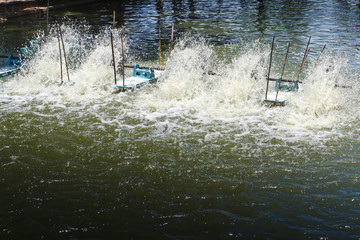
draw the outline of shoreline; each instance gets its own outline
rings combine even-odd
[[[71,6],[84,4],[98,1],[100,0],[72,0],[74,1],[68,0],[29,0],[0,0],[0,23],[5,22],[8,18],[38,13],[39,12],[46,12],[48,9],[51,10],[63,8]]]

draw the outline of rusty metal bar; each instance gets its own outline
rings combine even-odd
[[[115,10],[113,13],[113,27],[110,33],[111,40],[112,56],[113,65],[114,79],[115,85],[117,84],[116,73],[116,68],[115,57],[114,50],[113,37],[113,33],[115,26]]]
[[[295,80],[282,79],[281,81],[284,82],[294,82]],[[272,81],[276,81],[278,79],[274,78],[266,78],[266,80]],[[298,81],[298,83],[302,83],[302,81]]]
[[[159,64],[161,67],[161,24],[160,26],[161,22],[159,20]]]
[[[63,39],[62,34],[61,28],[60,28],[58,24],[58,29],[60,33],[60,36],[62,44],[63,51],[64,55],[65,65],[67,73],[68,80],[70,83],[70,78],[68,68],[66,53]]]
[[[57,33],[58,43],[60,58],[60,68],[61,78],[60,87],[63,83],[63,79],[62,68],[62,59],[61,46],[60,39],[59,30],[57,27]]]
[[[335,87],[340,88],[348,88],[352,89],[352,86],[348,85],[341,85],[335,84]]]
[[[309,45],[311,40],[311,36],[310,36],[305,50],[304,55],[301,66],[299,72],[299,73],[296,79],[299,79],[301,73],[307,57],[309,53],[310,49],[309,50]]]
[[[316,61],[317,63],[318,61],[319,60],[321,55],[325,49],[326,48],[326,44],[325,44],[320,52]]]
[[[124,72],[125,68],[124,66],[125,64],[125,60],[124,51],[123,36],[123,32],[121,32],[121,36],[122,52],[122,64],[123,72],[122,70],[123,74],[123,86],[125,86],[125,70]]]
[[[172,23],[172,27],[171,36],[170,46],[169,57],[171,56],[173,41],[173,37],[174,29],[174,23]]]
[[[272,47],[271,46],[270,60],[268,73],[267,78],[267,83],[266,90],[265,99],[267,99],[268,90],[269,86],[270,70],[271,70],[272,56],[274,44],[275,38],[275,36],[273,36]]]
[[[134,65],[124,65],[124,68],[134,68]],[[146,67],[144,66],[140,67],[139,65],[138,69],[148,69],[151,67]],[[165,68],[161,67],[159,68],[153,68],[151,69],[158,70],[165,70]]]
[[[289,41],[288,46],[284,62],[281,76],[279,82],[279,83],[276,94],[275,101],[277,101],[278,94],[280,87],[281,82],[283,77],[284,72],[287,59],[289,51],[290,46],[290,42]]]

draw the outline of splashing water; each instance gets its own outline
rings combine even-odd
[[[21,72],[17,75],[13,81],[8,82],[8,92],[16,94],[28,95],[48,92],[52,92],[53,97],[59,94],[63,98],[70,98],[74,100],[92,99],[102,97],[110,92],[112,88],[110,79],[114,79],[111,63],[110,29],[106,29],[96,36],[92,36],[87,33],[88,27],[82,25],[82,29],[78,27],[76,28],[72,25],[61,25],[62,34],[65,44],[65,49],[67,57],[67,63],[69,67],[69,73],[70,83],[67,77],[67,71],[63,51],[62,54],[62,77],[64,82],[64,86],[59,87],[61,81],[60,72],[60,59],[58,43],[58,38],[56,26],[51,29],[49,35],[45,37],[43,33],[38,34],[37,39],[41,39],[39,48],[32,58],[27,59]],[[114,50],[117,63],[121,62],[121,44],[116,44]],[[120,36],[121,30],[114,30],[114,42],[120,43]],[[124,44],[125,54],[127,54],[127,42],[124,38]]]
[[[158,238],[171,235],[176,238],[186,232],[195,238],[207,238],[193,230],[207,231],[209,226],[217,226],[217,235],[209,231],[205,236],[224,236],[225,231],[244,233],[244,238],[266,237],[275,239],[290,236],[301,239],[305,232],[310,239],[315,236],[339,236],[338,227],[356,228],[358,221],[357,215],[358,197],[359,115],[357,77],[348,66],[346,56],[337,56],[329,53],[308,68],[298,92],[289,97],[286,107],[266,108],[262,103],[265,93],[270,46],[256,42],[232,47],[241,49],[234,54],[224,55],[227,46],[217,47],[210,44],[202,37],[186,34],[179,38],[157,84],[148,85],[132,92],[112,94],[114,85],[110,38],[110,29],[103,29],[97,34],[90,34],[86,25],[63,24],[61,28],[70,65],[70,83],[67,79],[64,61],[63,66],[64,85],[60,86],[60,61],[56,28],[52,28],[48,36],[39,32],[40,46],[18,75],[0,81],[0,146],[2,158],[2,199],[9,204],[2,204],[2,212],[8,221],[2,231],[17,231],[28,235],[28,229],[47,230],[45,237],[62,238],[78,236],[100,236],[112,229],[128,233],[128,239],[137,235],[139,224],[146,227],[142,234],[146,238],[149,232],[161,233]],[[137,63],[143,66],[156,66],[156,62],[134,62],[139,57],[132,50],[133,43],[125,37],[125,57],[127,65]],[[120,33],[122,28],[114,31],[116,63],[122,63]],[[274,76],[278,75],[283,61],[274,61]],[[334,84],[353,85],[352,89],[334,88]],[[274,82],[269,88],[274,92]]]
[[[292,98],[286,112],[287,116],[285,122],[291,125],[307,128],[330,128],[342,123],[358,118],[358,107],[354,102],[356,98],[355,93],[359,91],[356,87],[355,75],[351,75],[347,69],[347,64],[344,58],[340,57],[335,57],[329,54],[322,57],[322,60],[317,64],[311,67],[308,75],[304,80],[304,84],[302,90]],[[340,86],[352,85],[351,90]],[[338,84],[340,87],[334,87]]]
[[[260,93],[262,93],[262,87],[259,83],[258,79],[262,78],[261,74],[264,72],[263,60],[264,56],[261,52],[260,47],[255,48],[248,48],[247,52],[243,52],[234,58],[231,64],[226,65],[222,64],[215,65],[214,52],[213,48],[206,43],[205,39],[186,36],[176,45],[174,53],[172,57],[167,63],[167,68],[157,89],[157,94],[145,96],[149,99],[140,98],[140,102],[148,103],[148,107],[157,109],[180,108],[190,110],[200,116],[212,118],[229,118],[257,113],[261,111],[260,100]],[[208,74],[214,72],[214,75]]]
[[[153,87],[147,87],[133,93],[110,94],[113,90],[113,72],[111,60],[110,29],[105,29],[96,36],[89,35],[87,26],[61,25],[69,63],[70,80],[73,84],[67,82],[65,63],[63,63],[63,77],[65,84],[59,87],[60,75],[58,41],[56,27],[52,28],[48,36],[40,32],[37,37],[42,39],[40,46],[33,58],[27,60],[22,71],[12,79],[3,83],[2,98],[18,99],[23,97],[22,103],[34,101],[46,108],[53,108],[55,114],[58,106],[72,106],[66,111],[71,111],[71,107],[81,104],[83,110],[97,117],[99,121],[114,125],[121,132],[126,132],[133,128],[133,122],[150,120],[151,127],[169,125],[183,132],[194,132],[203,123],[203,131],[210,131],[213,125],[219,123],[223,127],[217,131],[234,134],[238,131],[244,131],[258,138],[283,132],[280,137],[291,136],[304,137],[303,133],[298,134],[298,130],[330,128],[358,119],[358,108],[355,98],[356,89],[341,89],[332,87],[338,83],[345,84],[354,78],[346,69],[346,61],[342,58],[337,58],[330,55],[324,56],[320,62],[313,65],[305,79],[300,91],[289,98],[289,104],[283,108],[266,109],[262,104],[266,84],[265,77],[269,52],[268,47],[257,42],[247,45],[233,57],[230,63],[221,62],[216,57],[214,47],[208,44],[204,38],[187,34],[178,39],[171,57],[166,63],[166,69],[161,76],[157,85]],[[118,63],[122,62],[120,32],[124,30],[114,30],[115,58]],[[131,54],[131,43],[125,38],[125,58],[131,63],[137,57]],[[124,124],[128,118],[132,119],[129,124]],[[145,123],[141,127],[149,128]],[[320,135],[316,130],[313,134]],[[73,111],[79,111],[76,106]],[[20,107],[13,103],[13,107]],[[216,74],[207,74],[212,71]],[[311,131],[306,134],[312,135]]]

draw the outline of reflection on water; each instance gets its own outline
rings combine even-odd
[[[139,52],[146,48],[150,55],[143,54],[143,57],[154,58],[157,51],[158,25],[160,20],[163,30],[163,40],[166,47],[169,43],[169,37],[172,23],[176,23],[175,36],[179,37],[181,33],[188,32],[204,35],[211,43],[222,46],[226,44],[242,44],[259,39],[266,43],[270,43],[273,35],[277,36],[281,50],[285,51],[287,41],[292,41],[294,48],[294,52],[301,55],[300,50],[305,43],[307,37],[312,36],[313,42],[311,55],[315,56],[324,44],[327,44],[328,48],[337,52],[349,54],[352,61],[359,59],[359,53],[355,47],[360,31],[359,26],[356,22],[360,17],[360,10],[358,4],[353,1],[328,1],[324,2],[312,1],[287,2],[281,1],[194,1],[190,0],[186,1],[178,0],[174,1],[108,1],[95,3],[84,6],[77,6],[65,11],[56,10],[50,12],[50,23],[58,21],[60,17],[65,15],[72,19],[85,20],[95,32],[111,24],[113,10],[117,11],[116,18],[118,27],[124,25],[129,30],[130,36],[137,44],[133,46]],[[5,42],[0,52],[13,50],[20,46],[40,28],[46,30],[46,14],[41,14],[21,17],[9,18],[7,22],[0,24],[3,33],[7,33],[1,37]]]

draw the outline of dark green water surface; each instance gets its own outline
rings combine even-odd
[[[130,1],[104,1],[50,12],[48,29],[45,14],[16,17],[0,23],[0,55],[12,53],[36,36],[42,36],[42,44],[25,69],[12,78],[0,79],[0,239],[356,239],[360,239],[360,109],[359,105],[360,1],[248,1],[134,0]],[[119,27],[125,26],[126,34],[125,46],[126,60],[130,63],[158,65],[158,27],[161,19],[163,63],[166,68],[158,83],[133,92],[114,94],[109,37],[113,10],[116,10],[115,52],[117,60],[121,59]],[[261,104],[265,91],[271,41],[274,34],[276,38],[271,76],[280,77],[288,41],[292,45],[285,72],[286,78],[294,79],[297,75],[308,39],[311,35],[310,53],[301,77],[304,83],[297,94],[289,97],[289,104],[282,108],[268,108]],[[69,70],[75,85],[58,86],[60,75],[57,37],[54,28],[55,21],[62,25],[66,45],[80,44],[83,58],[81,66]],[[172,22],[175,23],[175,45],[171,59],[168,58]],[[352,89],[334,88],[334,84],[351,85]],[[325,43],[326,48],[318,62],[316,57]],[[217,75],[202,74],[208,70],[216,71]]]

